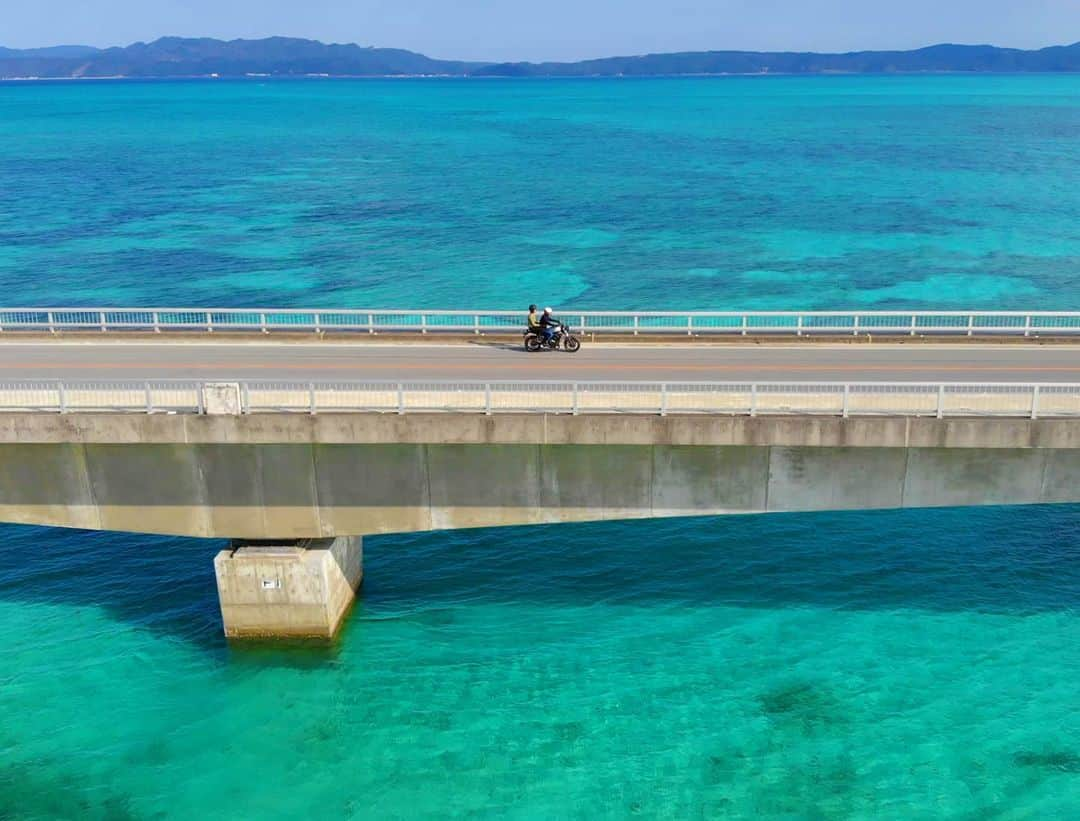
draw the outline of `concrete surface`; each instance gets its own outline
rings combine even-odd
[[[326,342],[243,341],[211,342],[200,340],[148,343],[121,339],[32,341],[25,338],[0,342],[0,380],[36,379],[97,380],[165,379],[250,380],[477,380],[770,381],[881,381],[1080,382],[1080,345],[895,344],[863,345],[777,341],[758,345],[587,344],[575,355],[558,352],[525,353],[518,344],[369,344]]]
[[[238,415],[242,412],[241,405],[240,386],[237,382],[227,383],[216,382],[203,385],[202,390],[202,409],[208,415]]]
[[[851,417],[804,415],[737,416],[695,414],[670,416],[617,414],[580,415],[531,413],[495,415],[417,412],[403,415],[370,413],[260,414],[239,416],[91,413],[61,415],[53,413],[0,413],[0,460],[9,445],[56,444],[132,444],[225,445],[351,444],[590,445],[675,445],[845,447],[1080,448],[1080,418],[1049,418],[969,417],[945,418],[898,416]]]
[[[214,562],[225,635],[234,638],[273,638],[296,637],[329,639],[335,635],[355,599],[355,593],[362,581],[362,542],[360,538],[339,537],[334,539],[304,540],[288,543],[238,543],[218,553]]]
[[[310,538],[531,523],[734,513],[1060,502],[1080,502],[1080,448],[804,445],[542,444],[76,444],[0,445],[0,521],[206,537],[251,538]]]

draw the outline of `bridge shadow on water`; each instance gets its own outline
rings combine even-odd
[[[813,607],[847,610],[914,610],[1014,614],[1080,610],[1080,505],[742,516],[592,523],[434,532],[373,537],[365,539],[365,583],[348,631],[367,621],[410,618],[423,622],[451,618],[453,608],[522,603],[558,606],[648,607],[656,604],[758,608]],[[228,650],[221,632],[212,561],[223,541],[2,525],[0,529],[0,601],[101,607],[112,618],[219,652]],[[333,645],[294,655],[285,664],[320,663],[335,652]]]

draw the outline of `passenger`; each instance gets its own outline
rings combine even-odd
[[[540,319],[537,311],[537,307],[534,303],[529,305],[528,322],[528,331],[539,334],[540,330]]]
[[[540,319],[539,323],[542,331],[542,340],[544,344],[549,344],[559,326],[558,322],[553,316],[551,307],[545,307],[543,314]]]

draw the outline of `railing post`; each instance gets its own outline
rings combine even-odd
[[[240,411],[241,415],[250,414],[251,410],[249,387],[247,382],[242,382],[240,385]]]
[[[800,313],[797,318],[797,324],[796,326],[797,336],[801,337],[803,329],[803,317]]]
[[[858,336],[859,330],[859,314],[854,314],[853,317],[853,336]]]
[[[662,382],[660,392],[660,416],[662,417],[666,416],[667,410],[667,384]]]
[[[374,319],[374,314],[368,313],[368,331],[372,336],[375,332]]]
[[[152,319],[153,329],[155,333],[161,333],[159,311],[152,311]]]
[[[479,315],[474,315],[474,335],[480,335],[480,319]]]
[[[314,383],[309,383],[309,413],[314,416],[316,412],[316,400],[315,387]]]
[[[260,327],[263,334],[269,334],[269,329],[267,323],[267,316],[265,312],[260,312]]]
[[[751,394],[749,415],[754,418],[757,413],[757,384],[751,384]]]
[[[910,324],[910,336],[916,336],[917,322],[917,315],[912,314]]]
[[[213,333],[212,313],[208,311],[206,313],[206,317],[207,333]]]
[[[1032,317],[1029,315],[1025,316],[1024,335],[1025,337],[1029,337],[1031,328],[1032,321]]]
[[[204,396],[205,390],[205,384],[201,382],[196,383],[197,403],[197,411],[198,415],[205,415],[205,410]]]
[[[492,416],[492,408],[491,383],[485,383],[485,415]]]
[[[144,386],[145,392],[145,401],[147,414],[151,414],[153,410],[151,387],[150,382],[146,381]]]
[[[944,412],[945,386],[942,384],[938,386],[938,391],[936,415],[938,419],[943,418]]]
[[[54,321],[54,315],[52,311],[48,311],[47,318],[48,323],[49,331],[52,335],[56,333]]]
[[[404,414],[404,387],[403,383],[398,383],[397,391],[398,415]]]
[[[975,319],[974,315],[969,315],[968,321],[967,334],[970,338],[973,334],[974,324],[974,319]]]
[[[741,336],[747,336],[748,332],[748,315],[744,314],[741,319]]]
[[[842,414],[842,418],[848,418],[849,414],[849,407],[850,385],[846,384],[843,387]]]
[[[427,331],[427,317],[424,313],[421,316],[421,333],[426,335]]]
[[[59,410],[60,414],[64,414],[67,412],[66,393],[66,389],[63,382],[58,382],[58,394]]]
[[[99,314],[100,328],[103,333],[107,331],[106,313],[104,311],[100,311]]]
[[[1038,409],[1040,393],[1040,385],[1034,385],[1032,392],[1031,411],[1030,415],[1033,420],[1038,418]]]
[[[687,332],[688,336],[693,336],[693,316],[688,314],[687,319]]]
[[[321,326],[320,316],[319,312],[314,314],[315,333],[320,335],[321,331]]]

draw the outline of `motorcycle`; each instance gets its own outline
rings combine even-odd
[[[554,331],[549,340],[545,342],[539,333],[529,329],[524,330],[524,346],[527,351],[532,352],[543,350],[556,350],[560,348],[570,353],[576,353],[580,348],[581,344],[579,339],[573,335],[571,329],[561,322],[554,326]]]

